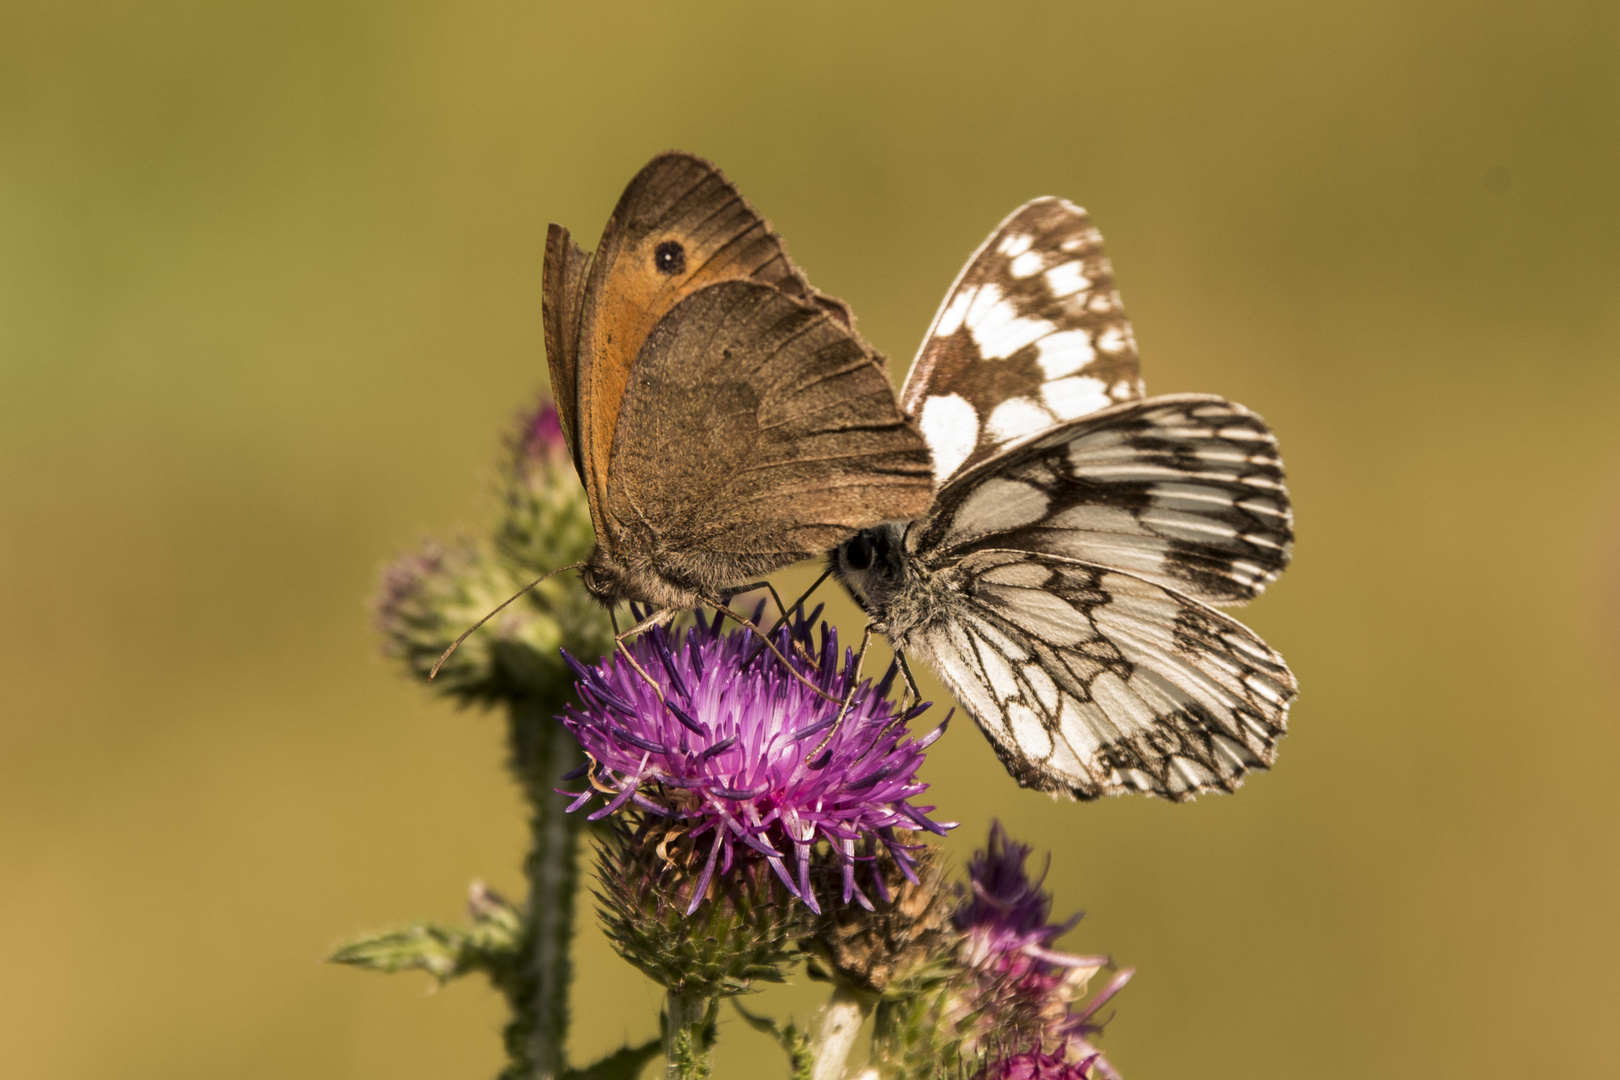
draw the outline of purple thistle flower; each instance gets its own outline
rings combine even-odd
[[[977,1074],[974,1080],[1093,1080],[1092,1068],[1097,1062],[1097,1055],[1077,1062],[1072,1062],[1063,1057],[1044,1054],[1037,1050],[1016,1055],[993,1062]]]
[[[986,850],[975,853],[969,865],[969,886],[953,920],[962,936],[958,960],[973,976],[975,987],[967,1006],[984,1012],[982,1045],[1034,1045],[1037,1055],[1042,1046],[1053,1047],[1059,1058],[1112,1079],[1119,1076],[1088,1040],[1103,1027],[1091,1019],[1131,978],[1133,970],[1122,971],[1078,1011],[1070,1010],[1092,976],[1110,963],[1109,957],[1076,955],[1053,949],[1053,942],[1079,922],[1080,914],[1060,924],[1048,923],[1053,898],[1041,889],[1045,874],[1033,882],[1024,869],[1031,847],[1011,841],[999,824],[993,822]],[[1027,1075],[1045,1080],[1047,1073],[1031,1072]]]
[[[1009,840],[999,822],[992,822],[987,848],[975,853],[969,863],[969,889],[955,916],[955,922],[965,936],[965,954],[968,964],[978,967],[997,958],[1018,955],[1035,962],[1048,961],[1066,966],[1107,962],[1102,958],[1077,958],[1050,950],[1047,946],[1079,922],[1079,914],[1062,924],[1047,924],[1053,898],[1041,889],[1045,874],[1044,869],[1040,880],[1031,881],[1024,868],[1032,847]]]
[[[569,656],[581,705],[560,717],[592,759],[587,787],[569,808],[579,810],[600,793],[608,802],[590,815],[593,821],[629,807],[669,819],[706,852],[686,910],[695,912],[715,875],[727,875],[738,861],[765,860],[792,896],[821,912],[810,881],[812,850],[823,840],[842,868],[843,900],[873,906],[854,880],[855,862],[872,862],[881,844],[910,880],[916,880],[912,856],[894,830],[926,829],[942,835],[949,826],[927,818],[934,808],[910,803],[928,787],[915,778],[926,748],[944,731],[944,724],[920,740],[911,738],[906,724],[928,707],[925,703],[897,716],[887,694],[898,671],[893,665],[877,684],[858,679],[851,653],[839,651],[836,631],[822,623],[818,639],[812,628],[820,609],[779,629],[773,640],[796,669],[829,695],[841,700],[857,686],[853,704],[835,730],[838,707],[793,678],[748,630],[721,633],[720,616],[679,633],[659,627],[641,635],[630,648],[638,665],[657,683],[657,689],[615,654],[590,667]]]
[[[528,457],[540,460],[548,460],[560,457],[566,457],[568,452],[557,409],[550,400],[543,400],[533,414],[524,419],[521,436],[523,450]]]

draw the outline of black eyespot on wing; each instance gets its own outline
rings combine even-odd
[[[872,566],[875,550],[872,543],[864,532],[856,535],[846,546],[844,552],[845,561],[850,569],[858,571],[865,571]]]
[[[667,275],[675,275],[684,272],[686,265],[685,249],[678,241],[666,240],[658,245],[654,253],[654,263],[658,272]]]

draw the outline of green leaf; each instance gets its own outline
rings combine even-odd
[[[336,949],[327,957],[328,961],[388,973],[413,970],[425,971],[441,984],[472,971],[487,971],[498,985],[513,972],[521,957],[522,926],[516,911],[505,900],[476,883],[470,905],[473,921],[466,928],[451,928],[424,921],[400,929],[369,933]]]
[[[328,956],[327,961],[390,973],[411,970],[424,970],[442,983],[465,972],[466,951],[463,935],[432,923],[418,923],[404,929],[367,934],[337,949]]]
[[[810,1080],[813,1064],[813,1054],[808,1036],[802,1032],[791,1022],[783,1026],[770,1018],[751,1013],[736,1000],[732,998],[732,1005],[747,1023],[756,1030],[772,1036],[789,1056],[791,1080]]]

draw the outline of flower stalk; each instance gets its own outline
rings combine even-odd
[[[860,1030],[873,1008],[873,997],[839,985],[833,991],[818,1018],[812,1042],[814,1056],[810,1080],[841,1080],[845,1073],[846,1064]]]
[[[552,703],[530,699],[512,704],[509,729],[513,768],[522,785],[529,811],[531,844],[524,866],[530,889],[525,911],[519,992],[513,1003],[514,1018],[507,1034],[510,1080],[532,1077],[536,1080],[555,1080],[566,1068],[565,1046],[569,1020],[568,990],[572,975],[570,948],[578,883],[579,837],[584,821],[567,813],[567,799],[554,792],[555,778],[583,763],[584,757],[573,738],[552,719],[557,707]]]
[[[665,1080],[705,1080],[711,1073],[719,997],[711,994],[672,990],[667,993],[664,1017]]]

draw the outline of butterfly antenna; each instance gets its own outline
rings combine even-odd
[[[488,613],[456,639],[441,655],[430,671],[429,680],[433,679],[460,644],[502,610],[546,580],[564,571],[583,568],[586,563],[578,562],[551,571],[532,582],[504,601]]]
[[[768,650],[781,662],[788,673],[822,698],[830,702],[841,703],[842,699],[829,693],[818,686],[790,663],[788,659],[760,627],[717,600],[707,601],[718,612],[731,618],[757,635]]]

